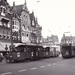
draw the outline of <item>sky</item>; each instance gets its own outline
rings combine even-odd
[[[59,37],[59,41],[63,35],[64,32],[69,32],[73,35],[71,36],[75,36],[75,0],[26,0],[28,9],[30,12],[34,11],[35,16],[38,18],[38,22],[41,27],[42,25],[42,36],[45,37],[50,36],[52,34],[57,35]],[[25,0],[7,0],[10,5],[14,4],[13,3],[13,1],[15,1],[15,5],[17,5],[24,4]],[[41,2],[36,2],[39,1]]]

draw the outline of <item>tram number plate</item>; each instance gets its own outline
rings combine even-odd
[[[18,52],[17,55],[17,57],[20,57],[20,52]]]

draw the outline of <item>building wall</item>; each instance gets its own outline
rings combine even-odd
[[[30,42],[30,20],[29,13],[24,11],[22,11],[21,16],[21,30],[22,40],[21,41],[25,43]]]
[[[31,43],[40,43],[41,37],[42,26],[41,28],[40,26],[36,21],[35,16],[32,17],[35,19],[32,20],[30,16],[30,12],[29,14],[27,7],[26,9],[26,4],[25,6],[26,2],[24,5],[21,6],[23,7],[21,13],[20,11],[20,15],[19,16],[15,5],[13,3],[13,8],[14,6],[13,10],[7,2],[2,2],[4,3],[0,3],[0,11],[1,9],[0,14],[0,41],[2,44],[2,45],[0,45],[1,46],[4,44],[2,43],[8,44],[7,46],[9,46],[9,45],[8,43],[12,42],[11,41],[11,24],[12,26],[12,37],[13,43],[17,42],[18,44],[18,42]],[[13,13],[11,16],[11,10]],[[8,11],[10,14],[10,15],[8,15]],[[2,8],[3,6],[3,10]],[[5,48],[5,45],[4,46]]]

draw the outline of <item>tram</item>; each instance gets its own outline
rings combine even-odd
[[[44,49],[44,56],[45,58],[50,57],[55,57],[59,56],[60,52],[59,46],[53,45],[49,46],[46,46],[42,49]]]
[[[74,57],[75,55],[74,46],[71,45],[73,44],[65,44],[61,45],[61,53],[63,58],[67,58]]]
[[[17,61],[23,61],[27,59],[32,60],[36,60],[43,57],[42,51],[43,53],[42,49],[43,51],[42,47],[43,48],[42,46],[34,45],[28,45],[20,43],[21,44],[19,44],[16,46],[15,46],[14,50],[10,51],[8,55],[7,54],[6,59],[10,61],[10,62]]]
[[[12,62],[20,61],[29,60],[36,60],[44,58],[48,58],[52,56],[55,57],[53,56],[57,56],[60,54],[57,54],[57,47],[55,46],[49,47],[51,46],[45,46],[33,44],[34,45],[29,45],[21,43],[20,43],[16,45],[15,46],[12,51],[9,52],[6,56],[6,60]]]
[[[51,57],[58,57],[60,54],[60,46],[52,45],[51,47],[50,45],[51,51]]]

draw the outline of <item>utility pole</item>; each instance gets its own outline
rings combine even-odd
[[[11,27],[10,25],[11,33],[11,52],[13,48],[13,40],[12,29],[12,16],[13,14],[11,12],[10,16],[11,14]]]
[[[12,29],[12,19],[13,13],[9,12],[7,13],[9,14],[11,18],[10,23],[10,38],[11,42],[10,51],[14,50],[13,49],[13,40]]]
[[[18,18],[19,19],[19,23],[20,31],[19,29],[20,37],[20,44],[22,42],[21,33],[21,20],[22,19]]]

